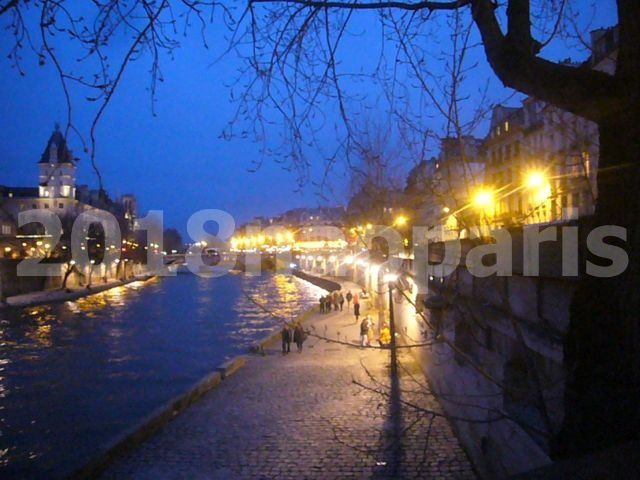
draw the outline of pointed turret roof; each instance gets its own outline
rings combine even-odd
[[[39,163],[67,163],[74,164],[74,159],[72,153],[69,149],[58,124],[56,124],[54,130],[40,159]]]

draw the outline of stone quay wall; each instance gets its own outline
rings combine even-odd
[[[438,329],[441,336],[430,345],[410,349],[428,378],[430,387],[448,414],[461,420],[453,421],[454,428],[477,469],[485,478],[503,478],[552,463],[549,454],[551,437],[560,427],[563,416],[564,375],[563,362],[563,338],[569,324],[569,304],[577,283],[577,277],[561,277],[559,270],[560,245],[541,244],[540,275],[535,277],[522,275],[522,257],[518,253],[516,236],[514,250],[514,274],[510,276],[473,277],[465,267],[458,266],[451,275],[443,278],[433,275],[423,281],[428,284],[428,294],[418,294],[415,286],[404,294],[416,303],[416,308],[402,295],[393,295],[397,329],[406,344],[418,344],[434,338],[433,328]],[[422,299],[436,293],[443,308],[425,308]],[[443,260],[442,249],[435,248],[428,261],[436,265]],[[467,242],[463,244],[463,266],[465,253],[477,243]]]

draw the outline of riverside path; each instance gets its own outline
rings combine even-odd
[[[225,479],[442,478],[461,479],[476,478],[472,467],[446,419],[428,412],[442,412],[438,402],[427,393],[423,375],[407,351],[399,350],[397,381],[390,381],[390,354],[388,350],[370,349],[329,342],[311,335],[305,343],[303,353],[297,353],[293,343],[291,354],[281,355],[279,342],[262,355],[249,356],[245,366],[166,425],[147,441],[111,465],[103,474],[104,479],[132,478],[137,479]],[[345,305],[345,311],[313,315],[305,324],[306,329],[321,336],[357,345],[359,327]],[[408,404],[420,406],[428,411],[417,410]],[[345,284],[345,288],[358,289],[354,284]]]

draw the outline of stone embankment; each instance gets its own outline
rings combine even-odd
[[[48,290],[33,292],[7,297],[4,303],[0,304],[0,309],[10,307],[17,308],[21,308],[57,302],[70,301],[98,293],[121,286],[140,281],[146,281],[154,277],[153,275],[147,275],[145,276],[140,276],[123,281],[117,280],[109,281],[105,283],[98,283],[93,285],[89,288],[85,287],[78,287],[63,289]]]

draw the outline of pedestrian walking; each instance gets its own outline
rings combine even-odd
[[[296,344],[298,349],[298,353],[301,353],[303,348],[303,344],[306,338],[306,334],[303,329],[301,325],[297,323],[294,329],[293,339]]]
[[[369,343],[368,333],[369,329],[369,320],[367,316],[365,316],[362,321],[360,325],[360,343],[361,347],[366,347]]]
[[[334,311],[337,311],[339,307],[339,295],[338,291],[334,291],[332,295],[332,299],[333,303]]]
[[[347,311],[351,310],[350,309],[350,305],[353,298],[353,296],[350,290],[349,290],[346,295],[347,307]]]
[[[292,334],[291,330],[287,324],[285,324],[282,329],[281,333],[282,337],[282,351],[283,355],[290,353],[290,346],[292,338]]]
[[[342,293],[343,292],[340,292],[338,298],[340,309],[340,311],[343,311],[343,306],[345,302],[345,299]]]
[[[360,314],[360,306],[359,299],[357,294],[356,293],[353,297],[354,311],[355,318],[355,322],[357,325]]]
[[[320,296],[319,301],[319,312],[321,313],[325,313],[325,298],[324,296]]]

